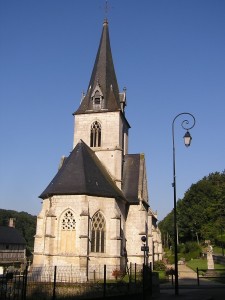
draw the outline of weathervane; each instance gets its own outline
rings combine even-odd
[[[104,10],[105,16],[106,21],[108,18],[108,14],[110,9],[112,8],[109,4],[107,0],[105,0]]]
[[[108,12],[109,10],[108,1],[106,0],[105,3],[105,18],[107,19]]]

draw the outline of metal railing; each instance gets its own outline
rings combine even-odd
[[[131,264],[129,266],[125,267],[106,265],[93,267],[89,270],[88,281],[85,271],[86,269],[80,269],[72,266],[70,267],[65,267],[59,266],[49,267],[31,268],[28,272],[28,267],[22,272],[5,273],[4,276],[0,277],[0,299],[5,300],[11,299],[24,300],[36,300],[75,299],[102,298],[113,295],[119,295],[140,294],[151,291],[151,268],[143,265]]]

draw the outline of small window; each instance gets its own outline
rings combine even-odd
[[[96,97],[94,101],[96,105],[100,104],[100,98],[98,98]]]
[[[96,110],[100,110],[102,106],[102,99],[103,99],[102,95],[99,90],[96,90],[93,94],[92,98],[93,100],[93,109]]]

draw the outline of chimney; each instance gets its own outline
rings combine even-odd
[[[15,218],[10,218],[9,221],[9,227],[15,228]]]

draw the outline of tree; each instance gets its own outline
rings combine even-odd
[[[196,241],[202,240],[203,241],[208,239],[214,241],[221,232],[222,228],[225,228],[225,172],[220,173],[216,172],[210,174],[191,186],[186,192],[183,199],[177,201],[177,221],[179,237],[179,242]],[[169,229],[173,238],[173,228],[170,230],[171,225],[173,227],[173,210],[158,224],[163,236]]]

